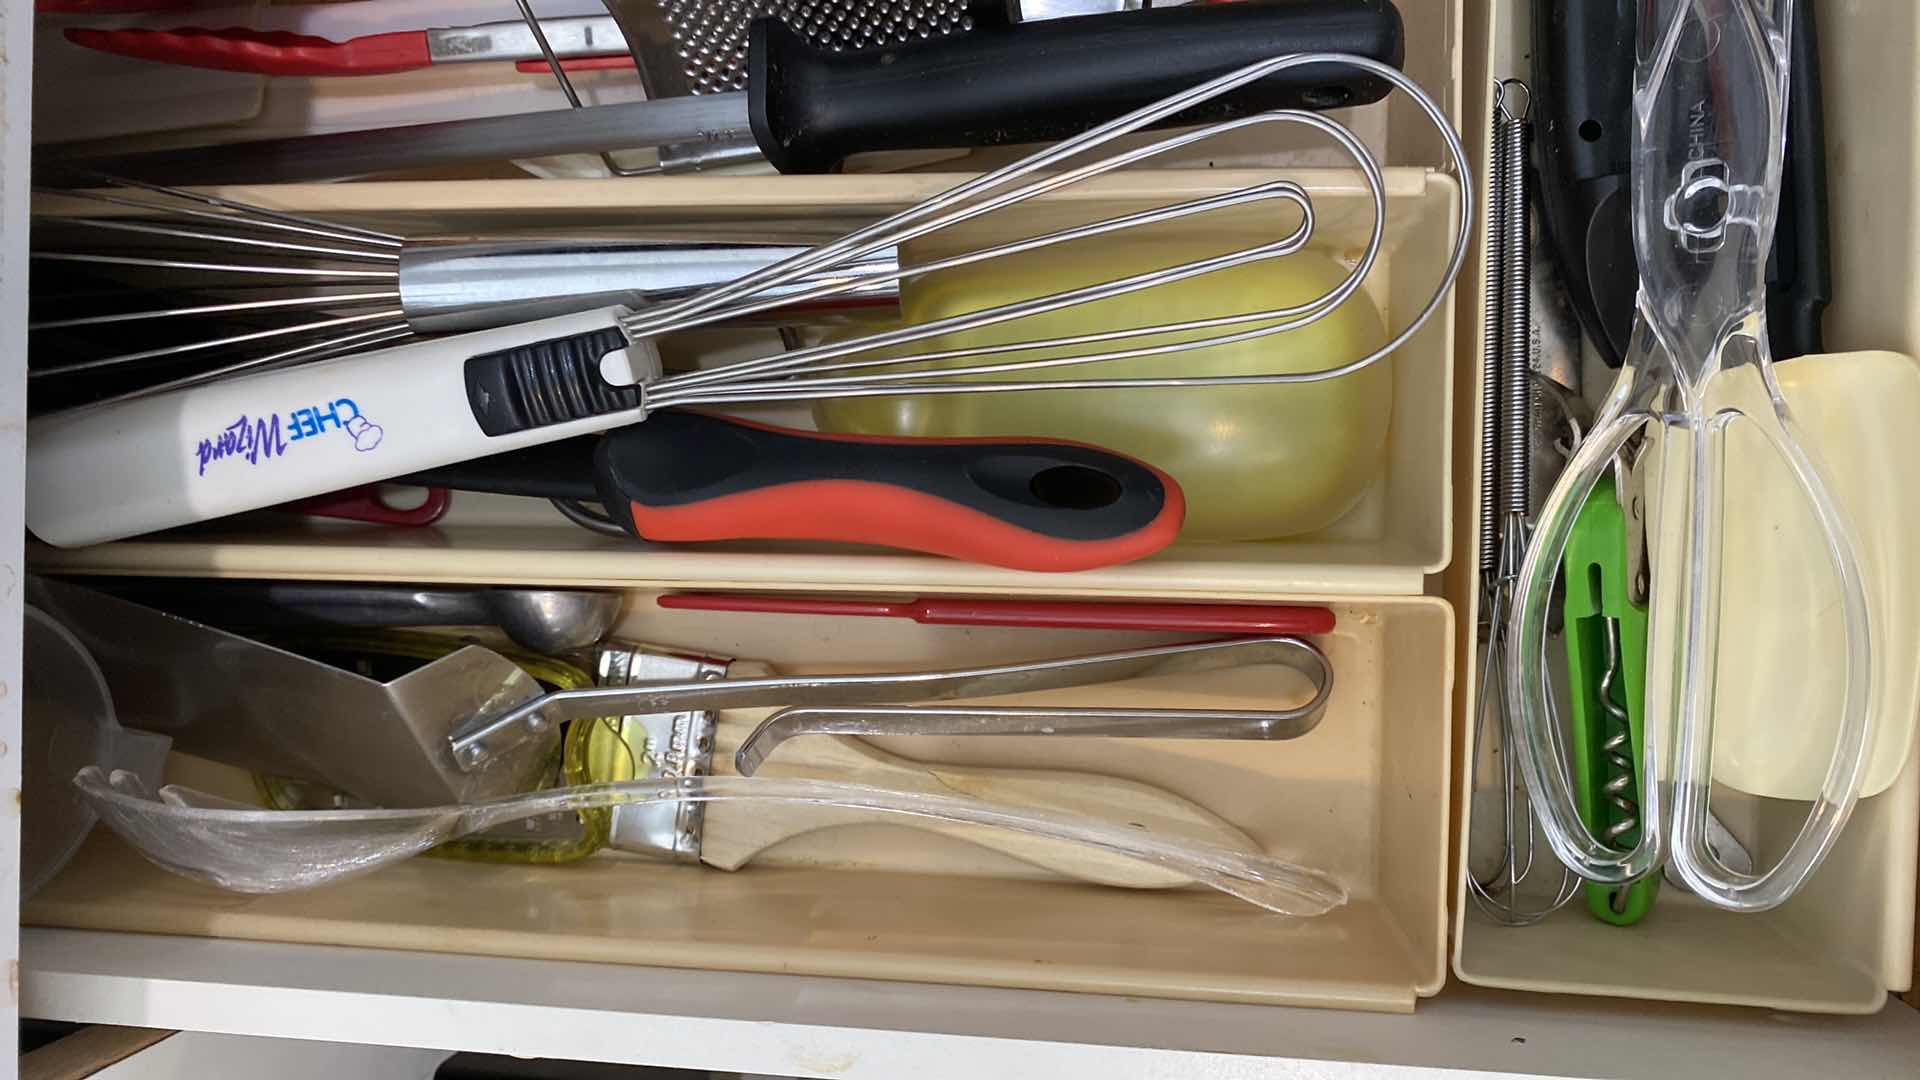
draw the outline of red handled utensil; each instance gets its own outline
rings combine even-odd
[[[931,439],[827,435],[675,410],[596,437],[577,438],[415,474],[397,482],[600,503],[608,511],[608,525],[647,541],[686,542],[764,539],[845,542],[902,548],[1025,571],[1071,571],[1114,565],[1150,555],[1173,541],[1184,518],[1184,497],[1174,480],[1149,465],[1097,447],[1065,442],[997,438]]]
[[[278,505],[273,510],[302,515],[400,526],[421,527],[435,524],[447,513],[451,502],[450,492],[445,487],[428,487],[423,501],[415,507],[396,507],[386,500],[382,484],[370,484]]]
[[[262,31],[243,28],[69,28],[63,32],[72,44],[115,55],[183,66],[274,76],[353,76],[390,74],[443,64],[495,61],[528,61],[549,70],[532,30],[520,20],[466,26],[402,31],[359,36],[342,41],[288,31]],[[624,37],[611,16],[542,19],[539,25],[556,57],[570,61],[588,57],[610,59],[617,66],[634,67]]]
[[[1215,633],[1255,635],[1311,635],[1331,633],[1335,624],[1334,612],[1324,606],[1009,600],[936,597],[895,601],[825,597],[689,592],[662,594],[657,600],[661,608],[684,610],[906,618],[922,624]]]

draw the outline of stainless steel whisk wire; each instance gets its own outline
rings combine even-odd
[[[268,240],[153,223],[107,218],[74,217],[61,219],[64,224],[268,250],[292,255],[375,262],[379,268],[317,267],[40,250],[32,252],[37,260],[230,274],[302,284],[350,287],[357,291],[205,304],[34,321],[29,330],[312,308],[350,311],[309,322],[31,369],[29,379],[73,374],[147,360],[325,331],[345,331],[328,339],[236,362],[139,390],[142,395],[287,363],[310,361],[411,337],[401,307],[396,264],[403,239],[392,234],[244,203],[209,194],[116,177],[100,178],[114,186],[151,192],[173,200],[166,205],[85,188],[50,194],[229,225],[241,224],[259,232],[327,240],[327,245]],[[363,305],[380,305],[372,311],[353,311]]]
[[[1563,906],[1579,893],[1580,879],[1564,867],[1552,891],[1529,903],[1519,896],[1522,884],[1533,871],[1536,845],[1533,816],[1510,749],[1519,736],[1495,688],[1504,685],[1507,643],[1504,632],[1512,591],[1531,536],[1533,375],[1531,359],[1530,216],[1527,187],[1530,96],[1523,81],[1509,79],[1495,85],[1489,204],[1486,215],[1488,277],[1483,309],[1480,463],[1481,495],[1477,518],[1482,619],[1485,635],[1474,718],[1471,767],[1476,776],[1494,709],[1499,711],[1502,736],[1499,771],[1502,848],[1499,861],[1488,873],[1467,872],[1469,892],[1476,906],[1493,921],[1510,926],[1532,925]],[[1508,101],[1514,90],[1528,94],[1527,107],[1513,108]]]
[[[844,237],[678,303],[626,317],[622,328],[635,340],[765,310],[777,302],[754,294],[794,278],[895,246],[1110,171],[1220,134],[1268,123],[1303,124],[1324,132],[1349,152],[1363,174],[1374,211],[1367,246],[1347,277],[1335,288],[1307,303],[1255,312],[1081,335],[943,350],[832,364],[826,361],[990,326],[1292,253],[1306,246],[1314,229],[1311,200],[1300,184],[1279,180],[1087,224],[923,264],[867,280],[897,280],[1056,244],[1269,199],[1290,202],[1302,215],[1299,227],[1279,240],[1182,265],[886,332],[659,379],[644,388],[649,408],[811,398],[1090,389],[1291,384],[1324,381],[1360,371],[1405,344],[1443,304],[1466,254],[1473,203],[1472,176],[1463,147],[1439,106],[1415,83],[1392,66],[1344,53],[1306,53],[1273,58],[1211,80],[962,184]],[[1270,74],[1311,64],[1341,64],[1377,75],[1408,94],[1442,135],[1459,178],[1455,242],[1431,298],[1412,320],[1385,344],[1356,360],[1316,371],[1222,376],[1182,376],[952,383],[958,377],[1087,364],[1249,341],[1317,322],[1358,290],[1380,255],[1386,216],[1385,179],[1371,153],[1348,128],[1315,112],[1278,110],[1209,125],[1010,187],[1013,182]],[[1099,344],[1249,323],[1268,324],[1190,341],[1149,344],[1066,356],[915,371],[819,378],[821,372],[921,365],[950,359]],[[788,301],[833,295],[859,286],[848,280],[786,294]]]

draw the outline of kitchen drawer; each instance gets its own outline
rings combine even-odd
[[[1350,512],[1321,533],[1261,543],[1184,543],[1139,564],[1073,574],[1027,574],[918,555],[816,545],[645,546],[586,533],[536,501],[458,495],[450,516],[426,530],[314,524],[269,513],[79,550],[32,547],[30,569],[66,573],[590,585],[629,590],[621,636],[772,662],[783,670],[885,670],[1055,656],[1167,640],[1128,634],[921,627],[885,621],[668,612],[652,604],[654,589],[702,587],[1071,596],[1319,599],[1334,605],[1340,624],[1323,642],[1337,674],[1329,712],[1313,733],[1289,743],[1064,739],[917,739],[882,744],[905,757],[984,766],[1072,769],[1152,783],[1210,808],[1275,853],[1329,871],[1352,891],[1353,901],[1321,919],[1283,919],[1209,890],[1131,891],[1062,882],[968,844],[881,824],[789,840],[735,874],[605,853],[576,866],[517,867],[419,858],[334,887],[280,896],[240,897],[155,869],[102,829],[26,910],[29,925],[522,958],[1105,992],[1140,996],[1405,1011],[1444,982],[1454,625],[1451,605],[1420,593],[1451,556],[1452,306],[1445,305],[1391,360],[1393,416],[1381,475]],[[756,237],[797,229],[828,236],[951,186],[954,173],[852,174],[829,177],[387,181],[222,189],[219,194],[278,209],[329,214],[414,236],[719,225]],[[1324,145],[1289,133],[1206,145],[1154,169],[1119,172],[972,225],[975,243],[1284,176],[1304,184],[1315,203],[1314,249],[1350,264],[1371,229],[1371,204],[1358,174]],[[1386,170],[1385,245],[1362,295],[1394,329],[1424,305],[1458,228],[1458,188],[1438,137],[1408,101],[1349,115]],[[1243,707],[1270,704],[1271,687],[1255,671],[1171,678],[1074,692],[1075,703]],[[1460,11],[1456,3],[1407,4],[1408,70],[1458,120]],[[1245,245],[1250,220],[1221,214],[1179,226],[1226,249]],[[176,779],[210,788],[239,780],[231,771],[176,756]],[[808,424],[805,405],[772,412],[777,422]],[[1293,223],[1266,218],[1253,226],[1277,236]],[[987,166],[993,153],[938,167]]]
[[[33,568],[79,573],[609,585],[630,590],[624,633],[794,666],[874,669],[1056,654],[1158,640],[1139,636],[943,629],[876,621],[706,615],[653,609],[653,590],[665,587],[1327,599],[1342,621],[1327,643],[1340,683],[1323,726],[1294,744],[913,740],[888,749],[929,760],[1084,769],[1159,783],[1214,808],[1284,855],[1329,868],[1354,890],[1355,902],[1320,920],[1284,920],[1206,891],[1128,892],[1039,879],[1019,864],[889,827],[796,842],[736,874],[606,856],[576,867],[506,868],[422,858],[335,888],[271,898],[221,893],[161,872],[101,832],[25,912],[31,931],[23,1000],[62,1015],[268,1033],[814,1074],[955,1074],[958,1064],[1116,1075],[1180,1058],[1184,1069],[1254,1070],[1282,1055],[1343,1062],[1441,1063],[1443,1045],[1495,1046],[1524,1058],[1473,1055],[1473,1067],[1585,1072],[1623,1043],[1657,1051],[1682,1023],[1766,1047],[1763,1016],[1559,1003],[1560,1059],[1528,1005],[1454,989],[1418,1017],[1314,1017],[1219,1002],[1307,1004],[1402,1012],[1441,988],[1448,954],[1449,807],[1473,684],[1473,422],[1477,402],[1478,288],[1460,289],[1457,318],[1436,320],[1394,359],[1395,406],[1389,465],[1363,504],[1326,534],[1261,544],[1183,544],[1138,565],[1071,575],[1030,575],[911,555],[791,546],[641,549],[596,538],[520,501],[466,498],[437,530],[296,526],[266,516],[73,552],[34,547]],[[1912,916],[1912,851],[1891,838],[1913,821],[1914,769],[1880,803],[1864,804],[1839,855],[1814,886],[1827,908],[1753,922],[1743,935],[1664,941],[1623,970],[1614,939],[1579,927],[1508,931],[1455,924],[1454,971],[1464,981],[1570,992],[1725,1000],[1724,986],[1753,979],[1752,1003],[1865,1012],[1896,982],[1900,915]],[[927,175],[850,175],[823,179],[373,183],[233,190],[268,205],[362,212],[411,231],[558,223],[621,227],[705,208],[724,183],[731,219],[758,223],[804,213],[845,225],[945,184]],[[1454,222],[1440,144],[1400,100],[1355,124],[1389,167],[1390,244],[1369,291],[1390,321],[1408,314]],[[1236,185],[1234,169],[1283,170],[1314,188],[1326,247],[1341,253],[1364,222],[1353,180],[1323,148],[1226,147],[1171,172],[1117,177],[1055,201],[1061,210]],[[1403,0],[1413,73],[1484,146],[1490,9],[1513,2]],[[1842,244],[1836,269],[1849,286],[1829,321],[1835,347],[1915,347],[1909,274],[1874,272],[1882,245]],[[1857,201],[1887,215],[1871,236],[1910,233],[1909,131],[1896,139],[1846,140],[1848,160],[1880,162]],[[1232,679],[1190,677],[1113,700],[1254,704],[1259,692]],[[1829,67],[1829,115],[1873,107],[1862,76]],[[1830,1017],[1772,1052],[1818,1043],[1846,1062],[1842,1032],[1896,1042]],[[1874,69],[1908,71],[1912,38],[1853,27],[1885,55]],[[1682,965],[1699,974],[1692,993],[1657,992]],[[1106,991],[1130,998],[1012,992],[1011,987]],[[182,760],[182,779],[214,785],[220,773]],[[967,985],[899,988],[864,977]],[[20,361],[0,371],[19,386]]]
[[[1615,928],[1590,917],[1579,897],[1536,926],[1497,926],[1481,916],[1467,895],[1464,869],[1474,828],[1473,769],[1460,774],[1453,968],[1460,980],[1481,986],[1655,1000],[1726,1003],[1819,1012],[1874,1012],[1913,982],[1917,851],[1920,843],[1920,754],[1915,754],[1888,790],[1861,800],[1831,856],[1799,895],[1770,913],[1736,914],[1714,908],[1676,888],[1663,886],[1654,912],[1633,928]],[[1910,114],[1920,95],[1910,60],[1920,46],[1920,13],[1905,3],[1827,3],[1818,3],[1835,295],[1823,326],[1828,350],[1888,349],[1920,357],[1920,285],[1914,246],[1900,240],[1913,232],[1915,132]],[[1497,77],[1526,74],[1530,62],[1528,2],[1469,4],[1479,42],[1469,48],[1466,112],[1484,161],[1490,103],[1487,89]],[[1770,865],[1799,829],[1809,804],[1748,796],[1716,787],[1713,810],[1753,851],[1756,866]],[[1456,347],[1462,359],[1455,409],[1474,416],[1478,398],[1478,347],[1481,312],[1463,306]],[[1472,705],[1480,693],[1474,634],[1463,634],[1456,713],[1462,759],[1471,755]],[[1474,559],[1462,557],[1448,571],[1446,590],[1470,626],[1480,617]],[[1455,479],[1462,486],[1476,486],[1475,441],[1462,432]],[[1456,551],[1473,550],[1472,515],[1456,515]],[[1586,379],[1611,378],[1612,373],[1589,362]],[[1537,838],[1540,859],[1552,858],[1543,836]],[[1483,787],[1498,767],[1482,762]],[[1912,661],[1895,654],[1883,661],[1899,667]]]
[[[1337,674],[1326,716],[1314,731],[1291,742],[1059,738],[875,740],[885,749],[917,759],[978,766],[1066,769],[1143,781],[1191,799],[1246,831],[1262,848],[1331,873],[1352,891],[1352,902],[1319,919],[1282,918],[1209,890],[1134,891],[1040,879],[1020,864],[967,844],[884,823],[838,828],[784,842],[735,873],[607,854],[570,866],[521,867],[418,858],[340,885],[279,896],[237,896],[153,868],[103,829],[25,909],[24,922],[36,925],[553,959],[1107,992],[1146,996],[1404,1010],[1440,988],[1444,963],[1452,613],[1442,600],[1417,597],[1336,602],[1337,629],[1320,640]],[[1066,655],[1168,640],[1121,633],[947,628],[869,620],[668,611],[635,591],[618,635],[771,662],[782,671],[899,670]],[[1256,708],[1273,701],[1275,669],[1252,668],[1051,693],[1047,700],[1152,706]],[[219,791],[213,768],[176,758],[175,780]]]

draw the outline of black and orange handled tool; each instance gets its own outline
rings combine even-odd
[[[1184,517],[1184,499],[1175,481],[1150,465],[1097,447],[1065,442],[993,438],[935,439],[826,435],[695,413],[664,410],[635,425],[418,473],[397,482],[601,504],[612,524],[644,541],[677,542],[767,539],[849,542],[903,548],[1021,570],[1072,571],[1118,564],[1153,554],[1174,540]]]

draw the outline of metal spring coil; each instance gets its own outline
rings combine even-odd
[[[1530,223],[1526,171],[1531,125],[1524,110],[1517,113],[1508,108],[1508,91],[1524,84],[1503,82],[1494,133],[1494,156],[1505,179],[1498,210],[1501,314],[1498,420],[1498,455],[1501,487],[1500,508],[1505,514],[1527,515],[1531,508],[1530,452],[1532,399],[1530,273]]]
[[[1496,99],[1493,123],[1495,146],[1488,163],[1488,199],[1486,209],[1486,272],[1483,290],[1482,379],[1480,398],[1479,463],[1480,497],[1478,505],[1478,567],[1483,578],[1489,578],[1497,571],[1499,506],[1498,416],[1501,329],[1500,308],[1503,277],[1501,211],[1507,199],[1506,174],[1498,145],[1502,108]]]

